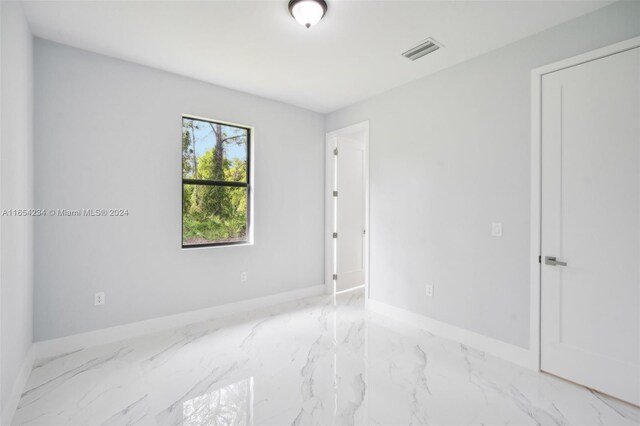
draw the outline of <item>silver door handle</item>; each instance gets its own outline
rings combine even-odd
[[[560,261],[556,260],[556,257],[550,256],[545,256],[545,263],[546,265],[559,266],[567,266],[567,263],[565,262]]]

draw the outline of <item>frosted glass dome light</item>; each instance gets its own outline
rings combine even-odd
[[[308,28],[318,23],[322,18],[326,12],[327,8],[327,3],[323,0],[290,0],[288,7],[291,14],[300,24]]]

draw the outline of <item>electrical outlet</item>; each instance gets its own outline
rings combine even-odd
[[[426,296],[429,297],[433,297],[433,285],[426,285]]]
[[[94,305],[97,306],[104,305],[105,303],[105,293],[103,292],[99,292],[94,294]]]
[[[495,237],[501,237],[502,235],[502,223],[492,223],[492,228],[491,235]]]
[[[241,272],[240,277],[240,281],[243,282],[247,282],[248,280],[248,276],[247,272]]]

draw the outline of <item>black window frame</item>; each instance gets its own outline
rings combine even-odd
[[[252,213],[251,194],[251,175],[252,151],[251,147],[252,141],[252,129],[251,127],[220,121],[184,114],[182,117],[181,128],[184,129],[184,119],[195,120],[235,128],[242,129],[247,132],[247,161],[246,182],[222,181],[217,181],[202,179],[188,179],[184,178],[184,172],[181,165],[182,182],[181,187],[182,194],[181,215],[181,248],[184,249],[210,247],[215,247],[252,244],[252,228],[251,219]],[[245,240],[239,241],[221,242],[197,244],[184,244],[184,186],[189,184],[194,185],[199,185],[229,187],[241,187],[246,188],[247,205],[246,222],[246,236]]]

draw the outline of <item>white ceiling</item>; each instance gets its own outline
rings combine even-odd
[[[25,2],[25,10],[32,29],[36,36],[142,64],[325,113],[329,112],[505,45],[611,3],[607,1],[350,1],[327,0],[329,7],[326,17],[316,26],[306,30],[288,15],[287,1],[179,1],[157,2],[131,1],[35,1]],[[447,47],[413,62],[399,55],[427,37],[433,37]]]

